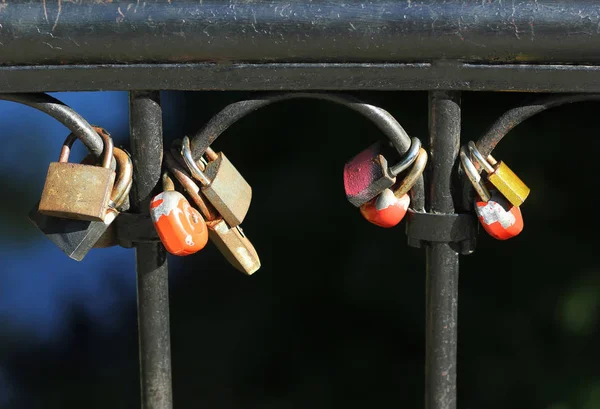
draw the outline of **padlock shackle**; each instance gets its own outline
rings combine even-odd
[[[45,93],[0,93],[0,100],[4,100],[17,103],[31,107],[52,117],[69,129],[76,137],[80,139],[89,151],[96,157],[100,157],[104,149],[103,141],[86,120],[70,107],[59,100]]]
[[[94,129],[103,141],[104,148],[103,153],[103,158],[101,166],[105,168],[110,168],[113,156],[114,144],[112,139],[106,130],[102,128],[94,126]],[[58,162],[68,162],[68,161],[73,143],[78,139],[79,139],[74,133],[70,133],[65,140],[62,147],[59,157]]]
[[[390,173],[394,176],[396,176],[400,173],[405,170],[413,164],[417,158],[421,149],[421,140],[415,137],[411,137],[411,145],[409,149],[399,162],[389,168]]]
[[[463,170],[479,197],[485,202],[489,201],[491,197],[489,190],[482,184],[480,175],[474,164],[472,162],[466,148],[463,146],[460,150],[460,159]]]
[[[162,185],[163,191],[175,191],[175,187],[174,183],[172,179],[169,175],[169,171],[168,173],[167,171],[163,173],[162,178]]]
[[[422,175],[426,167],[428,159],[428,155],[425,149],[419,148],[418,154],[415,159],[414,163],[412,167],[408,173],[397,187],[393,191],[394,195],[398,198],[400,198],[410,191]]]
[[[477,148],[474,142],[473,141],[469,141],[468,143],[468,147],[471,157],[474,158],[477,163],[484,168],[484,170],[488,173],[493,173],[494,169],[492,165],[483,157],[481,153]]]
[[[111,200],[114,204],[115,207],[120,207],[125,200],[132,186],[133,164],[129,154],[120,148],[113,148],[113,153],[117,166],[117,176],[111,195]]]
[[[301,98],[316,99],[332,102],[349,108],[361,114],[372,122],[385,134],[401,156],[405,155],[411,146],[411,139],[396,119],[385,109],[363,102],[353,97],[341,94],[297,92],[299,93],[292,93],[269,95],[259,98],[231,103],[214,116],[204,127],[195,134],[191,140],[192,162],[196,158],[200,158],[219,136],[235,123],[249,114],[261,108],[278,102]],[[411,192],[413,209],[420,211],[424,209],[424,189],[423,178],[419,177]]]
[[[188,171],[176,160],[176,156],[171,153],[164,151],[164,160],[167,167],[184,188],[192,200],[196,205],[204,217],[208,221],[213,221],[220,217],[220,216],[209,202],[204,200],[202,196],[199,194],[200,188],[187,173]]]
[[[199,167],[192,155],[189,138],[186,136],[182,139],[181,154],[189,170],[193,177],[197,179],[205,186],[210,186],[211,182],[212,182],[204,173]]]

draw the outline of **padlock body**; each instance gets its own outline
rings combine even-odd
[[[489,182],[513,205],[518,207],[523,204],[530,192],[530,190],[525,184],[504,162],[500,161],[494,166],[495,170],[488,175]]]
[[[394,193],[389,189],[385,189],[378,197],[366,203],[360,207],[360,211],[363,217],[368,221],[380,227],[389,228],[393,227],[399,224],[406,214],[410,203],[410,198],[408,194],[405,194],[399,198],[395,197]]]
[[[202,187],[202,192],[215,208],[216,210],[232,228],[242,223],[248,211],[252,196],[252,191],[251,187],[224,154],[220,152],[215,160],[208,162],[205,172],[206,175],[211,182],[210,185]]]
[[[52,162],[49,168],[39,207],[39,212],[49,216],[79,220],[98,221],[103,221],[106,215],[111,192],[114,184],[115,172],[111,169],[74,163]]]
[[[204,248],[208,240],[208,232],[206,224],[199,212],[191,206],[185,197],[180,193],[176,191],[164,191],[153,198],[150,204],[150,215],[159,237],[168,252],[174,255],[181,256],[185,256],[193,254]]]
[[[386,189],[392,187],[396,181],[396,177],[390,174],[388,162],[382,153],[385,146],[380,142],[372,145],[357,155],[344,165],[344,185],[346,196],[350,203],[357,207],[359,207],[373,199]]]
[[[520,234],[524,226],[523,217],[520,208],[511,204],[506,198],[497,191],[491,190],[491,199],[487,202],[479,200],[475,200],[475,211],[482,226],[487,233],[494,238],[500,240],[507,240]]]
[[[209,232],[209,238],[230,264],[238,270],[250,276],[259,269],[261,265],[257,252],[252,244],[242,231],[239,226],[234,227],[230,227],[223,218],[206,222]]]
[[[38,204],[29,212],[29,218],[34,225],[52,242],[63,252],[69,257],[77,261],[81,261],[87,254],[99,241],[108,229],[110,225],[100,221],[88,221],[59,218],[45,215],[38,212]]]

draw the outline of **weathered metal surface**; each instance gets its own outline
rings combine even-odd
[[[252,190],[249,184],[224,154],[219,151],[217,159],[208,162],[205,173],[211,181],[210,185],[202,187],[202,192],[229,225],[234,227],[242,223],[249,209],[252,197]]]
[[[183,167],[176,160],[170,153],[165,153],[165,161],[169,169],[184,188],[194,203],[201,211],[205,218],[208,229],[209,239],[217,248],[228,262],[236,269],[250,276],[261,267],[260,259],[256,250],[251,242],[244,234],[241,225],[233,228],[228,225],[208,201],[205,201],[200,192],[200,188]],[[208,156],[211,158],[215,157],[214,152],[211,150]]]
[[[431,63],[256,63],[222,64],[216,63],[128,64],[72,65],[0,66],[0,92],[84,91],[101,90],[145,90],[158,88],[168,90],[224,90],[271,91],[292,90],[296,91],[385,90],[425,90],[440,89],[470,91],[566,92],[600,92],[600,66],[560,64],[539,65],[531,64],[475,64],[456,61],[444,61]]]
[[[77,139],[74,133],[69,134],[63,144],[58,162],[54,162],[50,164],[38,209],[40,213],[50,216],[80,220],[113,222],[115,215],[108,215],[109,203],[115,180],[115,172],[111,167],[113,156],[113,142],[109,134],[101,128],[93,129],[100,135],[104,142],[104,150],[102,162],[102,166],[68,163],[71,146]]]
[[[258,254],[250,241],[243,232],[240,226],[230,227],[222,218],[211,221],[207,221],[207,226],[209,230],[209,237],[221,253],[232,266],[245,274],[250,275],[257,271],[261,265]]]
[[[479,1],[448,0],[444,1],[403,1],[385,0],[361,2],[343,0],[289,1],[194,0],[133,2],[128,1],[6,0],[0,4],[0,65],[165,63],[174,62],[358,62],[429,62],[435,60],[502,63],[600,63],[600,30],[600,10],[594,0],[555,1],[551,0]]]
[[[101,221],[105,218],[115,176],[114,170],[95,166],[90,166],[73,163],[54,162],[50,164],[44,188],[39,206],[39,212],[46,215],[80,220]]]
[[[169,305],[168,270],[166,251],[161,243],[135,242],[136,251],[138,323],[141,395],[142,409],[169,409],[173,407]],[[132,158],[134,165],[134,184],[131,194],[131,210],[145,215],[149,214],[149,202],[158,189],[161,175],[163,145],[162,124],[162,111],[159,92],[131,92],[130,97],[130,136]]]
[[[426,280],[426,355],[425,382],[426,388],[425,409],[456,409],[457,338],[459,258],[458,252],[459,244],[445,241],[428,243],[426,250],[427,263]],[[430,92],[430,109],[429,120],[431,160],[429,212],[441,214],[455,214],[455,209],[453,193],[456,173],[456,161],[459,151],[461,120],[460,94],[449,92],[436,92]]]

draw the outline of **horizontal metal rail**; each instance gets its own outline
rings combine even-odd
[[[600,66],[544,65],[498,65],[454,64],[445,62],[437,64],[236,64],[167,64],[42,66],[0,67],[0,92],[82,91],[103,90],[136,90],[157,89],[180,90],[260,90],[264,91],[285,90],[426,90],[437,89],[471,91],[589,92],[600,92]]]
[[[355,2],[337,0],[248,2],[244,0],[155,2],[92,2],[12,0],[0,3],[0,92],[169,89],[184,90],[418,90],[600,92],[600,6],[595,0],[473,1],[452,0],[423,2],[418,0]]]
[[[123,64],[185,62],[429,62],[437,60],[502,63],[600,63],[600,7],[596,0],[531,0],[527,1],[477,0],[426,0],[384,0],[362,1],[336,0],[268,0],[258,1],[234,0],[127,1],[7,0],[0,3],[0,65],[75,64]]]

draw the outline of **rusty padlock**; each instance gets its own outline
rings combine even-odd
[[[391,148],[382,142],[377,142],[357,155],[344,165],[344,186],[346,195],[348,199],[354,206],[359,207],[373,199],[386,189],[391,188],[396,182],[396,176],[411,166],[416,159],[422,144],[419,139],[413,137],[411,140],[411,146],[405,155],[394,166],[389,166],[388,159],[398,154]]]
[[[116,244],[116,238],[114,234],[114,223],[110,223],[117,215],[119,211],[125,211],[128,195],[132,185],[133,164],[130,157],[126,152],[118,148],[113,149],[117,172],[117,178],[111,194],[111,201],[115,206],[109,206],[107,218],[103,221],[91,221],[67,219],[44,215],[38,212],[39,202],[29,214],[29,218],[38,229],[63,252],[74,260],[81,261],[93,247],[108,247]],[[92,157],[85,158],[84,163],[90,163]],[[94,127],[98,133],[105,132],[100,128]],[[71,134],[68,138],[75,137]]]
[[[182,140],[181,154],[192,176],[198,180],[202,185],[202,193],[210,202],[214,206],[216,210],[231,227],[235,227],[242,222],[248,211],[252,196],[252,190],[250,186],[239,172],[222,152],[217,153],[211,152],[207,165],[204,171],[200,169],[193,157],[191,151],[189,138],[187,136]]]
[[[102,166],[94,166],[68,162],[71,146],[76,137],[68,137],[63,145],[58,162],[54,162],[50,164],[45,184],[39,206],[39,212],[45,215],[78,220],[97,221],[104,221],[107,216],[109,205],[110,196],[113,189],[115,177],[115,171],[110,167],[113,156],[113,142],[111,137],[104,131],[98,133],[104,141],[104,148]]]
[[[165,151],[164,158],[166,166],[185,189],[187,193],[194,203],[205,217],[210,240],[233,267],[246,274],[250,275],[257,271],[261,265],[259,257],[254,247],[250,241],[245,235],[240,226],[231,227],[218,213],[211,204],[202,197],[199,187],[188,173],[188,170],[181,166],[172,154]]]

